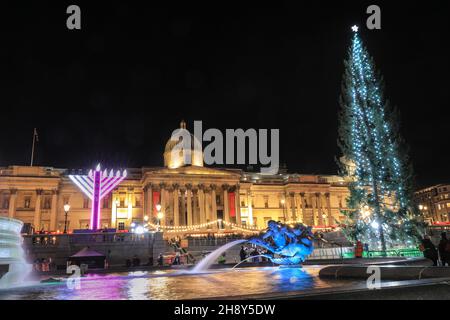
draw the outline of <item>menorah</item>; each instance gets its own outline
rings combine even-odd
[[[90,224],[90,230],[98,230],[100,225],[101,208],[100,207],[101,200],[113,190],[118,184],[124,180],[127,174],[126,169],[122,173],[118,171],[114,174],[113,169],[108,173],[106,169],[102,172],[100,164],[98,164],[95,171],[91,170],[89,171],[88,175],[69,175],[69,177],[80,189],[92,202],[92,206]]]

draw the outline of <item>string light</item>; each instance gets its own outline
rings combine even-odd
[[[362,42],[359,35],[357,26],[352,26],[354,34],[347,61],[343,97],[344,107],[341,139],[343,140],[343,147],[344,155],[352,161],[355,167],[354,172],[348,172],[352,179],[350,202],[355,210],[345,214],[356,224],[359,240],[374,240],[374,235],[383,241],[397,241],[398,236],[385,240],[385,234],[390,238],[392,234],[404,234],[411,235],[414,223],[409,218],[411,200],[407,192],[408,175],[402,170],[408,166],[402,160],[398,144],[397,134],[394,130],[396,126],[392,121],[388,113],[386,101],[383,95],[382,82],[376,74],[373,62]]]

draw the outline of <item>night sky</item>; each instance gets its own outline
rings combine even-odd
[[[143,1],[127,2],[34,1],[29,3],[15,1],[2,4],[0,63],[1,95],[0,166],[29,165],[33,128],[38,128],[39,140],[36,149],[35,164],[63,168],[88,168],[98,162],[115,167],[162,166],[164,145],[172,132],[183,118],[190,129],[194,120],[203,120],[203,128],[279,128],[281,135],[281,162],[286,164],[290,172],[328,174],[336,174],[338,100],[346,53],[351,37],[350,25],[359,24],[364,41],[386,81],[387,95],[401,112],[401,131],[410,147],[419,186],[450,182],[449,127],[450,121],[445,112],[449,106],[449,1],[408,2],[400,1],[311,1],[273,2],[269,4],[254,2],[209,1],[201,4],[195,1],[167,2],[171,6],[144,6]],[[366,7],[376,3],[382,8],[382,30],[370,31],[365,28]],[[80,5],[82,12],[82,30],[73,32],[66,28],[66,7],[71,4]]]

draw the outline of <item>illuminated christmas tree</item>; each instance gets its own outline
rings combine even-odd
[[[372,59],[364,46],[358,33],[358,28],[353,26],[354,34],[345,64],[345,72],[342,86],[339,137],[339,145],[346,161],[341,161],[342,174],[350,178],[350,196],[348,200],[348,211],[344,212],[346,219],[343,229],[349,239],[358,240],[370,244],[371,249],[380,249],[384,252],[390,247],[415,245],[425,226],[417,209],[412,200],[412,186],[413,176],[404,142],[399,133],[397,113],[389,104],[383,94],[383,80],[377,73]]]

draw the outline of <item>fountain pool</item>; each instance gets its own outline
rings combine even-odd
[[[221,298],[236,297],[244,295],[280,293],[294,291],[303,291],[350,286],[361,282],[352,280],[329,280],[319,279],[318,272],[324,266],[306,266],[302,268],[253,267],[238,269],[221,269],[209,270],[208,273],[194,274],[174,270],[164,271],[124,273],[118,273],[105,275],[91,274],[81,279],[80,289],[70,289],[65,282],[41,284],[37,282],[33,285],[26,287],[4,290],[0,290],[0,300],[37,300],[41,299],[48,300],[131,300],[167,300],[209,298]]]

